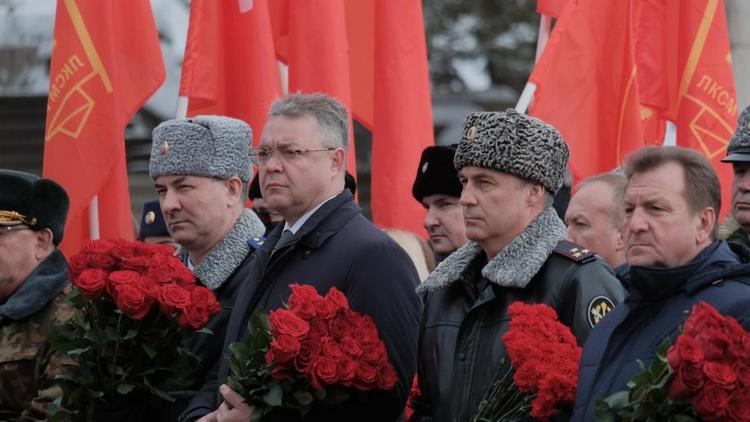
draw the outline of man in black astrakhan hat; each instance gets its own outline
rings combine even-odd
[[[427,212],[423,221],[423,225],[428,233],[430,246],[439,262],[467,242],[462,207],[459,203],[462,188],[456,171],[453,165],[453,160],[456,150],[456,145],[449,146],[430,146],[423,150],[412,190],[413,197],[424,207]]]
[[[419,339],[418,376],[422,398],[416,405],[411,421],[430,422],[466,421],[472,416],[500,369],[506,352],[502,337],[508,328],[507,307],[516,301],[547,304],[555,309],[562,323],[570,327],[581,344],[606,312],[620,302],[623,293],[620,284],[604,263],[592,253],[565,240],[567,230],[552,206],[554,194],[562,185],[569,154],[567,146],[556,129],[537,119],[519,114],[511,109],[504,112],[480,112],[470,114],[466,119],[462,137],[453,161],[463,187],[460,198],[469,241],[441,262],[417,291],[424,295],[425,303]]]

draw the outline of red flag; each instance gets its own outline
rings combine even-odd
[[[641,116],[630,27],[631,1],[606,2],[595,0],[582,0],[570,3],[558,21],[547,45],[529,80],[538,85],[530,113],[558,128],[571,149],[570,165],[576,180],[610,170],[620,165],[626,153],[643,146]]]
[[[180,95],[189,98],[188,115],[209,114],[225,115],[243,120],[252,127],[254,134],[254,144],[258,143],[270,104],[280,96],[281,89],[272,36],[267,0],[192,0],[190,8],[190,20],[181,78]]]
[[[571,148],[571,167],[577,179],[610,170],[619,165],[626,154],[644,145],[661,145],[667,121],[675,123],[677,144],[696,149],[712,160],[721,180],[723,204],[728,204],[732,178],[731,167],[719,162],[736,123],[737,111],[724,5],[722,0],[632,0],[620,2],[602,2],[595,0],[581,0],[570,5],[561,17],[531,78],[538,86],[531,113],[558,127]]]
[[[411,187],[422,149],[434,144],[426,47],[421,3],[416,0],[397,2],[366,0],[282,0],[271,3],[275,47],[280,59],[289,65],[289,91],[324,92],[342,101],[358,121],[372,131],[372,194],[371,199],[374,222],[382,227],[398,228],[424,234],[422,223],[424,212],[419,204],[411,199]],[[353,171],[354,155],[351,147],[349,158],[349,172]]]
[[[124,130],[131,117],[161,84],[165,77],[158,36],[149,1],[107,2],[96,0],[59,0],[57,5],[46,126],[43,175],[62,183],[71,198],[71,205],[62,250],[68,254],[75,253],[88,238],[88,205],[95,195],[99,195],[99,217],[100,237],[132,239],[134,235],[125,167]]]
[[[337,99],[351,112],[351,82],[349,70],[350,62],[346,25],[346,16],[343,0],[279,0],[272,9],[272,19],[274,23],[277,45],[276,51],[280,59],[288,65],[289,85],[289,92],[300,92],[308,93],[323,92]],[[347,170],[356,177],[356,159],[353,132],[349,140],[349,148],[347,160]]]
[[[561,15],[564,7],[568,0],[537,0],[537,13],[546,15],[557,18]]]
[[[411,188],[414,181],[414,176],[423,149],[434,144],[426,46],[421,1],[385,2],[375,1],[374,46],[374,89],[372,163],[372,210],[374,222],[379,226],[397,228],[424,234],[423,224],[424,210],[411,196]]]
[[[679,48],[672,51],[676,57],[675,61],[679,70],[679,78],[675,84],[678,88],[676,103],[677,109],[665,117],[675,122],[677,127],[677,145],[696,149],[712,161],[721,181],[723,210],[725,214],[730,211],[731,188],[733,177],[732,166],[719,161],[725,156],[727,144],[736,126],[738,113],[724,2],[717,0],[693,0],[679,2],[679,33],[675,36],[680,38]]]

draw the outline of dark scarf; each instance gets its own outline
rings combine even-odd
[[[63,255],[59,250],[55,249],[45,260],[41,262],[21,285],[0,307],[0,317],[5,317],[15,320],[21,320],[35,313],[44,307],[61,292],[68,285],[68,272],[67,263]]]
[[[722,241],[716,241],[702,250],[695,258],[685,265],[671,268],[666,268],[647,266],[631,266],[629,274],[625,278],[624,283],[630,294],[626,300],[628,302],[659,302],[674,295],[681,290],[685,290],[689,293],[717,280],[729,276],[745,274],[749,271],[745,263],[746,259],[738,248],[728,245]],[[720,257],[728,247],[732,249],[731,259]]]

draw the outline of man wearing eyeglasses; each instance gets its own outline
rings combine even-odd
[[[211,318],[207,327],[212,333],[194,333],[190,350],[201,358],[201,363],[190,376],[193,381],[179,401],[168,409],[162,420],[174,419],[184,410],[193,394],[188,392],[197,390],[215,362],[222,358],[221,353],[226,326],[240,286],[248,275],[254,255],[265,227],[254,213],[244,207],[249,182],[252,177],[252,167],[249,156],[252,135],[251,128],[240,120],[219,116],[198,116],[194,118],[167,120],[154,129],[149,171],[159,198],[159,204],[169,233],[173,241],[180,245],[177,254],[184,264],[191,269],[200,283],[213,291],[222,306],[221,312]],[[134,415],[130,419],[140,418]]]
[[[0,347],[0,420],[46,420],[46,405],[62,394],[54,378],[62,371],[63,357],[53,353],[47,340],[48,330],[71,317],[73,311],[64,299],[64,290],[68,283],[67,261],[57,247],[62,239],[69,203],[67,194],[60,185],[49,179],[42,179],[32,174],[0,169]]]
[[[291,283],[312,285],[319,293],[325,294],[334,286],[345,294],[353,310],[372,317],[386,346],[388,357],[397,371],[398,381],[394,390],[383,392],[352,392],[351,398],[339,405],[327,407],[315,405],[301,421],[394,421],[404,408],[416,366],[418,327],[421,303],[414,291],[420,280],[410,259],[398,245],[365,218],[343,183],[349,136],[348,113],[339,102],[322,94],[305,95],[293,94],[272,104],[259,147],[250,153],[259,166],[261,192],[268,206],[281,214],[285,222],[272,231],[259,251],[250,275],[243,286],[230,320],[225,341],[225,354],[229,345],[246,337],[247,320],[256,309],[272,310],[280,307],[289,299]],[[201,416],[201,421],[247,421],[252,411],[248,404],[225,384],[219,388],[224,402],[216,402],[216,390],[229,373],[226,362],[221,360],[182,418],[189,421]],[[300,420],[293,414],[269,414],[263,419],[291,421]]]

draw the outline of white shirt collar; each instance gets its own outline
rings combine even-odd
[[[337,194],[326,199],[313,208],[303,215],[291,226],[286,221],[284,227],[284,231],[289,230],[294,234],[298,231],[311,216],[323,205],[329,201],[337,196]]]

